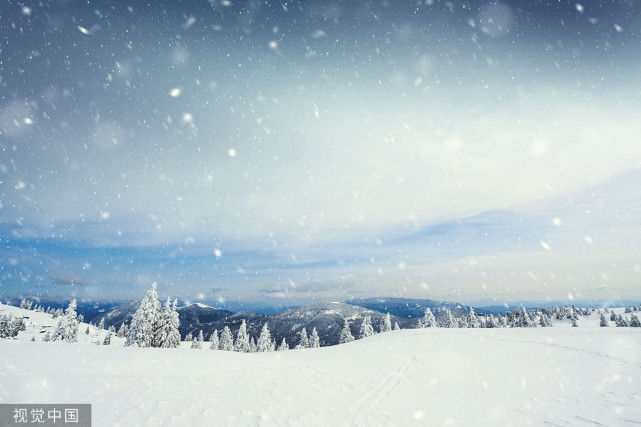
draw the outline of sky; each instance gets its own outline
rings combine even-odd
[[[142,296],[154,280],[160,293],[194,301],[235,301],[287,305],[382,296],[438,299],[478,304],[520,301],[641,299],[641,21],[641,5],[633,1],[340,1],[195,0],[191,1],[6,1],[0,7],[0,295],[125,299]]]

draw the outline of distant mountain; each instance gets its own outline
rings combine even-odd
[[[436,314],[447,309],[453,310],[456,317],[461,314],[457,312],[469,312],[469,307],[467,307],[455,302],[445,302],[426,299],[387,298],[350,299],[345,303],[358,306],[382,313],[389,313],[396,316],[415,319],[423,317],[426,307]]]
[[[88,323],[93,322],[101,317],[108,312],[122,304],[123,300],[105,300],[97,301],[89,299],[77,299],[77,307],[76,312],[83,315],[84,321]],[[26,296],[25,299],[32,302],[34,306],[36,305],[42,305],[45,309],[49,307],[55,309],[66,309],[73,298],[46,298],[34,296]],[[10,297],[8,298],[0,298],[1,301],[15,306],[19,306],[23,298],[21,297]]]
[[[199,303],[194,303],[189,305],[176,308],[179,315],[181,337],[184,338],[187,333],[191,332],[197,334],[199,330],[203,329],[205,325],[230,317],[234,314],[233,312],[212,307]]]
[[[226,325],[235,333],[245,319],[249,335],[257,340],[264,324],[267,323],[272,335],[279,344],[284,337],[292,348],[299,343],[300,333],[304,327],[309,337],[315,327],[319,335],[322,346],[338,344],[340,334],[345,318],[349,321],[352,334],[356,337],[365,316],[370,316],[375,330],[378,332],[380,323],[385,315],[381,313],[357,306],[338,302],[333,302],[292,309],[269,315],[247,312],[241,312],[207,324],[200,323],[206,340],[215,329],[220,332]],[[400,327],[405,328],[415,327],[416,321],[413,319],[391,316],[392,324],[398,322]],[[193,333],[198,333],[194,329]]]

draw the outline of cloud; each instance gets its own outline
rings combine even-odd
[[[90,286],[94,286],[98,285],[98,281],[90,279],[86,279],[75,274],[69,271],[57,270],[49,273],[48,277],[52,280],[59,285],[71,285]]]

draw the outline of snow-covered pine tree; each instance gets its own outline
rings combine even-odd
[[[388,332],[392,330],[391,318],[389,313],[386,313],[385,317],[382,318],[380,324],[379,328],[381,333],[386,332]]]
[[[51,340],[60,340],[68,342],[77,342],[78,326],[77,314],[75,310],[77,306],[75,298],[73,299],[66,310],[64,315],[59,321],[53,336]]]
[[[160,305],[156,289],[157,284],[154,282],[142,300],[131,321],[125,345],[126,346],[153,347],[155,341],[156,331],[159,326]]]
[[[299,349],[304,348],[308,348],[310,347],[309,340],[307,335],[306,328],[302,327],[304,328],[299,332],[299,344],[294,348]]]
[[[155,331],[154,346],[164,348],[177,348],[180,344],[179,320],[177,318],[177,313],[172,305],[169,297],[168,297],[158,318],[158,326]]]
[[[320,343],[320,338],[317,331],[315,327],[314,327],[311,335],[309,341],[310,348],[318,348],[321,346]]]
[[[491,313],[486,319],[485,324],[485,328],[497,328],[497,323],[495,318]]]
[[[108,329],[108,331],[112,333],[113,334],[117,333],[116,332],[115,327],[114,325],[110,325]]]
[[[51,337],[49,331],[47,331],[43,337],[42,341],[45,342],[49,342],[51,341]]]
[[[118,330],[117,335],[118,337],[123,338],[127,336],[128,330],[127,324],[123,322]]]
[[[112,332],[108,332],[105,337],[104,342],[103,340],[103,345],[110,345],[111,335],[112,337]]]
[[[573,317],[570,318],[572,325],[572,327],[578,327],[577,319],[576,319]]]
[[[219,348],[224,351],[233,351],[234,349],[234,344],[232,334],[228,326],[224,326],[223,330],[221,334]]]
[[[395,321],[394,325],[393,330],[399,330],[401,329],[397,321],[396,323]]]
[[[344,325],[341,331],[339,339],[339,344],[347,343],[355,340],[351,332],[348,321],[344,318]]]
[[[210,335],[209,339],[210,345],[210,349],[214,350],[218,350],[220,345],[218,330],[216,328],[213,333]]]
[[[283,338],[280,345],[278,346],[277,351],[286,351],[290,349],[288,344],[287,343],[285,338]]]
[[[521,306],[521,309],[519,313],[518,317],[516,321],[516,326],[519,327],[535,327],[534,323],[531,318],[529,314],[526,310],[524,306]]]
[[[103,316],[100,321],[98,327],[99,329],[104,330],[105,328],[105,320]]]
[[[437,325],[436,320],[434,315],[429,307],[428,306],[425,310],[423,319],[422,323],[425,328],[437,327]]]
[[[250,337],[250,352],[257,352],[257,345],[255,340],[254,337]]]
[[[234,351],[239,352],[243,352],[247,353],[251,351],[250,347],[249,336],[247,332],[246,321],[243,319],[240,328],[239,328],[234,346]]]
[[[609,326],[607,321],[603,314],[604,313],[601,313],[600,318],[600,322],[599,326],[602,327],[607,327]]]
[[[271,338],[271,334],[267,323],[265,323],[263,327],[257,343],[257,352],[270,352],[274,351],[274,344]]]
[[[480,328],[480,323],[478,317],[474,311],[473,307],[470,307],[470,309],[466,316],[466,321],[468,329],[469,328]]]
[[[23,298],[20,303],[19,308],[24,309],[28,308],[27,307],[27,303],[25,298]]]
[[[630,317],[629,326],[632,327],[641,327],[641,323],[639,319],[636,315],[637,314],[632,313]]]
[[[193,336],[191,343],[191,348],[194,349],[200,349],[201,347],[201,342],[199,339],[200,336],[202,336],[202,332],[201,330],[199,336]]]
[[[365,316],[361,324],[359,331],[359,338],[361,339],[374,335],[374,331],[371,323],[371,319],[370,316]]]
[[[450,309],[446,309],[445,318],[442,328],[459,328],[457,320],[454,317]]]
[[[88,325],[86,329],[85,334],[88,335],[90,334],[90,326]]]

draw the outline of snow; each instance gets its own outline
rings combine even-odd
[[[0,312],[29,315],[30,326],[14,340],[0,340],[0,403],[92,403],[94,426],[183,425],[469,425],[583,425],[587,424],[622,425],[641,421],[641,328],[598,328],[598,313],[580,319],[578,329],[563,320],[550,328],[497,329],[448,329],[434,328],[393,331],[338,346],[270,353],[239,353],[188,348],[187,343],[176,349],[122,347],[123,340],[113,336],[111,346],[93,345],[85,332],[86,324],[80,324],[79,343],[29,342],[45,324],[56,325],[49,315],[0,305]]]

